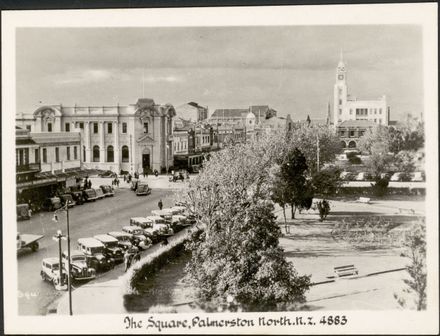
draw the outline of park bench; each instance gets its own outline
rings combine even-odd
[[[334,271],[337,276],[340,277],[354,275],[358,275],[358,271],[354,265],[347,265],[343,266],[340,266],[334,267]]]
[[[370,198],[364,197],[359,197],[358,202],[368,204],[370,204]]]
[[[415,214],[415,210],[413,209],[399,208],[399,213],[406,213]]]

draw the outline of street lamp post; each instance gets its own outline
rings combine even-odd
[[[61,240],[63,239],[64,235],[63,235],[61,230],[57,230],[57,234],[53,236],[53,240],[54,240],[58,241],[59,247],[59,269],[60,285],[62,285],[63,273],[62,268],[63,270],[62,263],[62,255]]]
[[[66,211],[67,236],[67,247],[68,269],[68,285],[69,305],[69,315],[73,315],[72,312],[72,296],[71,275],[71,265],[70,244],[70,233],[69,212],[69,206],[68,208],[69,201],[67,201],[64,207],[61,208],[55,211],[54,216],[54,221],[58,221],[57,213],[60,211]],[[60,244],[60,259],[61,257],[61,242]],[[60,265],[60,270],[61,268],[61,263]]]

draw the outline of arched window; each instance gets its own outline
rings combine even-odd
[[[99,146],[95,145],[93,148],[93,162],[99,162],[100,160],[100,153]]]
[[[122,149],[122,162],[129,162],[129,151],[128,146],[123,146]]]
[[[107,162],[114,162],[114,152],[113,145],[112,147],[111,145],[107,147]]]
[[[349,148],[356,148],[356,142],[354,141],[350,141],[348,145]]]
[[[343,141],[341,141],[341,148],[346,148],[346,143]]]

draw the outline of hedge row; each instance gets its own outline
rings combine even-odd
[[[370,186],[366,186],[364,187],[340,187],[338,191],[338,195],[345,195],[366,196],[373,196],[373,188]],[[408,188],[410,187],[398,188],[388,187],[386,194],[389,195],[406,195],[410,196],[417,195],[425,195],[425,188]]]
[[[127,272],[123,279],[123,295],[140,294],[137,285],[146,279],[153,276],[165,265],[170,261],[181,255],[185,249],[185,243],[189,238],[189,234],[183,234],[172,241],[167,245],[162,246],[155,252],[146,256],[132,266]],[[194,228],[190,228],[191,232],[195,230]]]

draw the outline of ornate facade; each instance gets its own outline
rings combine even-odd
[[[160,105],[155,103],[153,99],[139,99],[136,104],[124,106],[107,106],[97,107],[93,106],[83,107],[78,106],[68,107],[61,105],[47,105],[41,106],[30,116],[17,116],[17,126],[29,129],[35,133],[48,132],[68,132],[79,131],[81,135],[81,163],[84,168],[95,168],[118,172],[122,170],[131,172],[156,169],[160,171],[173,165],[172,126],[172,118],[177,114],[171,104]]]

